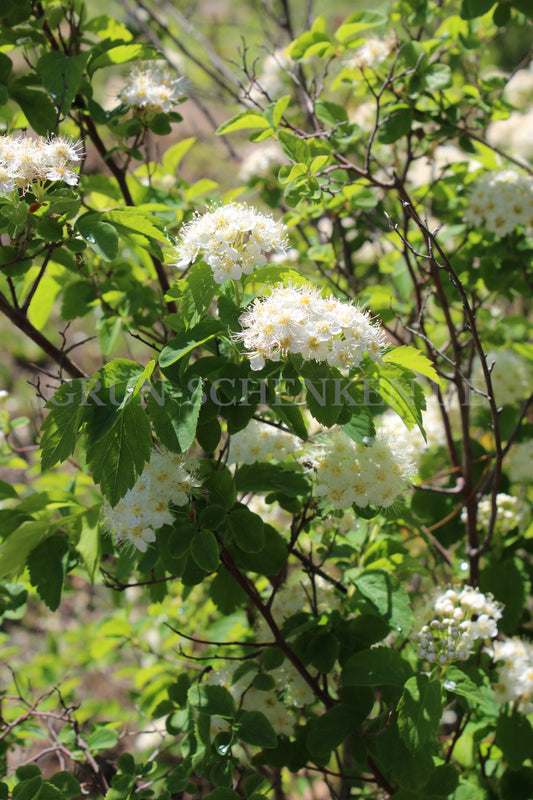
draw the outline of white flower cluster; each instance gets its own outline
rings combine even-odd
[[[507,152],[523,158],[526,162],[533,161],[533,109],[527,112],[513,111],[508,118],[493,121],[488,127],[486,133],[487,141],[492,145],[503,149]]]
[[[501,703],[514,702],[521,711],[526,714],[533,714],[533,644],[514,637],[500,641],[495,641],[494,646],[494,659],[497,663],[499,679],[494,688],[496,699]]]
[[[156,114],[169,112],[172,108],[184,94],[186,81],[182,76],[172,77],[170,71],[165,67],[149,64],[135,67],[127,78],[126,83],[119,95],[120,101],[127,106]]]
[[[533,453],[533,440],[527,440],[523,442],[514,443],[504,461],[504,467],[512,483],[529,483],[532,477]]]
[[[505,170],[496,173],[486,172],[476,180],[469,194],[469,204],[465,216],[467,220],[475,225],[484,225],[487,230],[500,237],[510,233],[518,225],[533,226],[533,179],[512,170]]]
[[[215,208],[202,215],[195,215],[191,221],[185,225],[180,233],[180,241],[176,248],[177,261],[175,266],[182,269],[188,267],[201,253],[206,262],[212,269],[215,282],[220,285],[230,278],[237,281],[243,274],[251,274],[255,268],[267,264],[266,254],[272,252],[285,253],[287,245],[283,225],[272,218],[243,203],[232,203]]]
[[[83,154],[83,146],[81,141],[75,142],[72,138],[58,136],[47,139],[5,135],[0,137],[0,192],[9,193],[16,189],[26,192],[34,182],[59,181],[76,186],[79,176],[71,168],[71,163],[80,161]]]
[[[373,360],[379,361],[386,343],[383,331],[371,321],[370,315],[350,303],[344,303],[333,297],[324,298],[318,289],[308,286],[289,286],[274,288],[269,296],[256,298],[252,306],[241,315],[240,322],[243,329],[235,338],[242,341],[248,353],[252,371],[264,368],[266,358],[278,362],[280,357],[289,353],[298,353],[306,360],[313,360],[344,368],[358,367],[364,355],[368,354]]]
[[[231,435],[228,460],[229,464],[241,463],[248,464],[259,462],[263,463],[272,460],[283,461],[291,454],[301,450],[302,442],[295,436],[277,427],[252,419],[245,428],[235,434]]]
[[[520,355],[512,350],[487,353],[486,362],[489,367],[493,364],[491,372],[491,381],[495,399],[498,405],[507,405],[522,401],[533,391],[533,375],[530,364],[523,359]],[[472,374],[472,380],[475,387],[484,391],[486,387],[480,362],[475,360]]]
[[[489,594],[483,594],[476,588],[465,586],[461,591],[450,589],[437,596],[434,601],[431,613],[434,617],[429,623],[424,625],[415,637],[420,646],[419,656],[430,663],[445,665],[457,660],[465,660],[471,655],[476,642],[494,638],[498,635],[497,622],[502,616],[501,605]]]
[[[498,493],[496,497],[497,509],[495,527],[495,532],[502,535],[523,524],[526,520],[529,513],[528,508],[524,502],[520,498],[502,493]],[[487,529],[490,521],[492,504],[490,498],[483,498],[478,505],[478,514],[477,518],[479,527]],[[461,516],[464,523],[467,519],[467,513],[464,507]]]
[[[407,489],[409,478],[413,476],[415,469],[412,449],[406,437],[390,435],[386,429],[378,429],[375,439],[369,446],[359,445],[350,438],[340,429],[334,429],[324,439],[324,443],[312,453],[315,476],[315,494],[328,500],[335,509],[348,509],[354,504],[362,508],[373,506],[387,508]]]
[[[174,518],[169,510],[169,502],[182,507],[188,502],[191,493],[196,484],[185,459],[181,456],[159,448],[154,448],[149,462],[135,484],[113,508],[106,500],[103,510],[104,522],[109,530],[114,533],[120,543],[127,543],[142,552],[146,551],[149,544],[155,541],[155,532],[165,524],[171,524]]]
[[[266,142],[255,145],[251,151],[247,154],[241,164],[239,171],[239,180],[247,183],[252,179],[258,177],[267,177],[272,173],[273,169],[287,162],[276,142]]]
[[[354,51],[353,55],[350,55],[348,63],[349,66],[361,69],[368,68],[378,69],[394,49],[395,45],[394,40],[390,37],[385,38],[369,37],[364,43]]]

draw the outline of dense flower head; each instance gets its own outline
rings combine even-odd
[[[514,443],[504,461],[504,467],[512,483],[530,483],[532,475],[533,453],[533,438],[519,443]]]
[[[106,500],[103,510],[104,523],[109,530],[115,534],[119,543],[127,543],[142,552],[146,551],[149,544],[155,541],[155,532],[165,524],[171,524],[174,519],[169,509],[169,503],[179,506],[187,504],[192,491],[196,484],[187,461],[181,456],[161,448],[153,448],[150,460],[132,488],[112,508]]]
[[[283,461],[291,454],[301,449],[303,443],[296,436],[275,426],[252,419],[245,428],[231,436],[229,450],[228,463],[232,464],[239,463],[251,464],[257,462],[266,462],[272,460]]]
[[[334,429],[324,437],[324,442],[311,453],[315,481],[315,494],[319,497],[324,497],[335,509],[348,509],[354,504],[361,508],[371,506],[387,508],[394,504],[398,497],[406,491],[410,477],[415,473],[415,467],[412,449],[406,437],[396,435],[392,437],[386,429],[378,429],[374,440],[367,446],[356,443],[340,429]]]
[[[282,253],[286,251],[287,244],[282,223],[275,221],[271,216],[260,213],[255,208],[243,203],[231,203],[216,207],[202,215],[197,214],[180,230],[180,240],[176,249],[178,260],[175,265],[179,268],[186,268],[201,254],[205,261],[212,269],[215,282],[220,285],[228,279],[239,280],[243,274],[251,274],[255,268],[265,265],[267,261],[266,257],[270,252]]]
[[[390,37],[382,38],[374,37],[370,37],[349,56],[348,65],[354,67],[362,69],[367,68],[371,68],[378,69],[394,49],[395,45],[394,39]]]
[[[505,170],[496,173],[488,172],[483,173],[474,183],[469,194],[469,203],[465,218],[475,225],[484,225],[487,230],[500,237],[504,236],[512,231],[518,225],[533,226],[533,178],[520,174],[513,170]]]
[[[491,381],[495,400],[498,405],[512,404],[524,400],[533,390],[533,376],[530,364],[523,359],[519,354],[512,350],[508,349],[497,352],[489,352],[486,356],[486,363],[491,369]],[[476,359],[472,373],[472,380],[475,387],[483,391],[485,387],[485,382],[480,362]]]
[[[350,303],[342,302],[333,297],[323,297],[318,289],[306,285],[298,287],[290,285],[274,288],[269,296],[256,298],[252,305],[240,317],[242,332],[235,337],[242,341],[249,357],[252,370],[262,370],[267,358],[275,362],[288,353],[300,354],[304,360],[322,362],[342,368],[358,367],[366,353],[379,362],[385,346],[384,332],[370,319],[370,315]]]
[[[456,660],[465,660],[472,654],[476,642],[493,639],[498,635],[497,621],[502,617],[502,606],[489,594],[484,594],[476,587],[465,586],[460,590],[451,588],[439,594],[434,598],[431,609],[428,614],[432,619],[420,629],[416,637],[420,645],[419,656],[429,662],[446,665]]]
[[[184,94],[186,81],[182,76],[172,76],[171,72],[165,67],[150,64],[146,64],[134,68],[128,77],[125,85],[120,93],[119,98],[124,105],[150,112],[154,114],[169,112],[172,108]]]
[[[2,135],[0,139],[0,192],[8,193],[16,189],[26,192],[35,182],[53,181],[76,185],[78,181],[78,174],[72,170],[71,163],[80,161],[83,154],[83,144],[68,137],[33,138],[22,136]]]
[[[504,534],[523,524],[526,520],[529,514],[529,510],[526,504],[520,498],[503,493],[499,493],[496,497],[496,501],[497,511],[494,531],[498,534]],[[490,498],[486,497],[481,500],[478,505],[477,516],[478,526],[484,529],[488,529],[492,510],[492,503]],[[462,510],[462,521],[466,523],[467,515],[466,508]]]
[[[502,703],[512,702],[516,704],[521,712],[528,714],[533,713],[533,644],[516,637],[494,642],[494,659],[497,663],[498,675],[498,683],[494,686],[495,696],[498,701]]]

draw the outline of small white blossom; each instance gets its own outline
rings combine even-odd
[[[46,181],[61,182],[74,186],[78,183],[78,174],[71,169],[71,162],[79,162],[83,155],[83,144],[68,137],[52,137],[46,140],[41,137],[36,138],[2,135],[0,139],[0,192],[9,193],[15,189],[25,192],[31,188],[34,183],[42,183]]]
[[[169,112],[184,94],[185,90],[185,79],[181,76],[173,77],[167,68],[155,65],[147,64],[134,68],[128,77],[126,83],[119,96],[122,103],[127,106],[156,114]]]
[[[180,241],[176,248],[177,261],[175,266],[181,269],[189,266],[200,254],[212,269],[215,282],[222,285],[228,278],[239,280],[243,274],[251,274],[255,268],[267,264],[266,256],[272,252],[285,253],[287,245],[283,225],[272,218],[243,203],[231,203],[226,205],[219,206],[201,216],[197,214],[180,230]]]
[[[105,527],[115,535],[119,543],[127,543],[142,552],[146,551],[149,544],[155,541],[155,532],[165,524],[172,524],[174,518],[169,509],[169,502],[179,506],[187,504],[189,497],[196,485],[186,460],[181,456],[160,448],[152,450],[151,458],[133,487],[112,508],[106,500],[103,510],[103,519]]]
[[[290,353],[300,353],[305,360],[313,360],[344,368],[357,368],[366,353],[374,360],[379,361],[385,346],[384,332],[370,320],[370,315],[349,303],[344,303],[332,297],[324,298],[318,289],[308,286],[297,287],[290,285],[273,289],[270,295],[256,299],[252,305],[240,317],[242,332],[236,335],[236,339],[242,341],[247,352],[252,370],[262,370],[266,360],[279,361],[280,357]]]
[[[512,170],[506,170],[495,173],[489,172],[483,173],[473,184],[469,193],[469,203],[465,216],[467,220],[475,225],[482,225],[489,231],[501,238],[512,231],[518,225],[531,227],[533,223],[533,179],[529,176],[524,175]]]
[[[292,454],[302,449],[302,442],[294,435],[277,427],[253,419],[245,428],[230,437],[230,441],[228,461],[229,464],[241,463],[248,464],[259,462],[264,463],[272,459],[282,461]]]
[[[502,703],[513,702],[518,706],[519,710],[526,714],[533,714],[533,646],[530,642],[514,637],[500,641],[495,641],[494,646],[494,659],[497,663],[498,674],[499,678],[494,688],[497,700]]]

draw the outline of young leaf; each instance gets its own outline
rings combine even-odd
[[[442,695],[441,682],[436,679],[430,679],[427,675],[419,674],[409,679],[404,685],[403,692],[397,707],[398,719],[397,723],[400,737],[411,751],[416,751],[426,748],[428,743],[434,741],[440,724],[442,713]]]
[[[44,540],[31,551],[27,561],[31,583],[37,590],[40,597],[51,611],[55,611],[59,605],[68,558],[69,548],[68,538],[64,535],[54,535]]]
[[[41,466],[43,471],[48,470],[59,462],[65,461],[74,452],[81,418],[81,404],[85,396],[87,382],[81,379],[75,379],[61,385],[52,398],[47,402],[46,407],[51,410],[41,426]]]
[[[210,716],[218,716],[229,719],[234,719],[236,712],[236,708],[234,699],[228,690],[221,686],[196,683],[189,689],[187,697],[189,704],[194,708],[201,712]]]
[[[151,392],[147,394],[147,410],[154,427],[156,435],[163,445],[173,452],[183,452],[189,449],[194,439],[203,396],[202,385],[199,381],[193,391],[180,392],[173,389],[168,382],[160,381],[158,385],[154,384]]]

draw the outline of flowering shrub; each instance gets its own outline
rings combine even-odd
[[[333,8],[324,16],[293,2],[234,5],[230,26],[222,24],[223,7],[151,0],[86,4],[78,0],[0,3],[0,309],[5,359],[0,370],[0,800],[149,799],[260,800],[309,797],[415,800],[521,800],[533,795],[531,414],[532,175],[527,144],[504,128],[532,115],[530,32],[533,18],[529,0],[391,0],[375,11]]]

